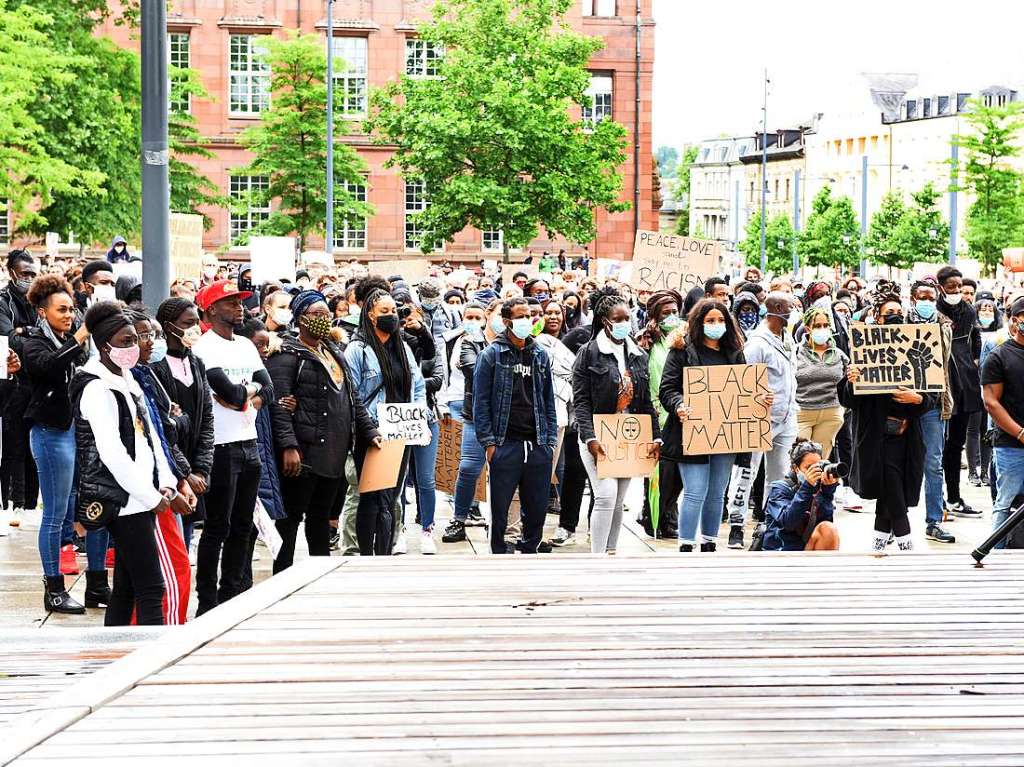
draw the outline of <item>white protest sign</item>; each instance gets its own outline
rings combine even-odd
[[[656,291],[666,289],[673,289],[685,296],[693,287],[703,287],[705,280],[718,272],[721,255],[721,243],[650,231],[640,230],[636,235],[630,284],[636,290]]]
[[[174,278],[182,280],[196,280],[202,272],[203,249],[202,251],[204,228],[202,215],[172,213],[169,218],[170,238],[169,245],[172,270]]]
[[[254,510],[253,520],[258,532],[258,536],[266,544],[272,555],[272,559],[276,559],[283,544],[283,540],[274,523],[261,500],[257,498]]]
[[[432,437],[428,424],[428,416],[429,410],[426,404],[416,403],[391,403],[383,402],[378,405],[378,428],[384,441],[401,440],[410,445],[427,445],[431,443]]]
[[[250,249],[251,277],[254,286],[270,281],[286,279],[294,283],[296,270],[296,256],[295,239],[291,237],[269,237],[255,236],[250,239],[249,245]]]
[[[9,351],[9,341],[8,336],[0,335],[0,380],[5,380],[8,378],[7,371],[7,362]]]

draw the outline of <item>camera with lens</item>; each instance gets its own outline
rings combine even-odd
[[[398,315],[401,320],[405,320],[411,315],[413,310],[411,306],[407,304],[405,304],[398,307]]]
[[[814,465],[821,470],[823,477],[835,480],[845,479],[848,475],[848,467],[845,463],[839,462],[831,462],[823,460]]]

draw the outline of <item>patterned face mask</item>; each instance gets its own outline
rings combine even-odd
[[[302,316],[300,323],[303,328],[305,328],[310,335],[318,339],[322,339],[326,338],[330,335],[331,327],[331,320],[329,316],[323,315],[311,315],[307,314]]]

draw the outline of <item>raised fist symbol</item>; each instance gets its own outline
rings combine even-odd
[[[920,340],[916,340],[907,351],[907,357],[913,370],[914,388],[918,390],[924,390],[927,388],[926,371],[934,364],[937,368],[940,364],[929,346]]]

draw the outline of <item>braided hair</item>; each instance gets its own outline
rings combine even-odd
[[[593,314],[591,339],[596,339],[598,335],[604,328],[604,322],[610,315],[613,309],[620,305],[628,307],[627,301],[614,287],[605,286],[593,292],[589,297],[589,301]]]
[[[162,326],[167,323],[174,324],[175,320],[186,310],[195,306],[191,300],[179,297],[174,297],[163,300],[158,308],[155,317],[158,323]]]
[[[390,297],[389,293],[380,289],[373,289],[366,295],[360,315],[359,324],[361,339],[376,355],[384,380],[384,389],[390,402],[403,402],[411,399],[411,388],[412,376],[400,330],[394,331],[386,342],[382,343],[376,333],[376,328],[370,316],[371,311],[379,301],[386,297]],[[396,372],[392,366],[392,354],[400,360],[401,370]]]
[[[902,304],[901,289],[899,284],[886,279],[878,280],[876,287],[871,293],[872,305],[873,310],[877,314],[886,303],[895,302]]]
[[[791,465],[795,466],[799,466],[801,461],[809,454],[815,453],[821,455],[823,450],[821,445],[809,439],[797,439],[790,450],[789,456]]]

